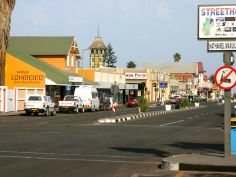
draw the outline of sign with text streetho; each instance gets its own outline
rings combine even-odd
[[[221,38],[235,38],[236,36],[236,4],[234,5],[199,5],[198,8],[198,38],[200,39]]]
[[[147,73],[125,73],[125,75],[126,79],[133,80],[146,80],[147,78]]]

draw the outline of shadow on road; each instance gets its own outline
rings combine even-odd
[[[201,151],[205,152],[216,153],[224,153],[224,144],[217,144],[201,143],[197,143],[181,142],[176,142],[172,144],[168,144],[166,145],[182,149],[191,150]]]
[[[117,147],[109,147],[112,149],[125,152],[139,153],[142,154],[151,154],[155,155],[159,157],[167,157],[169,156],[168,152],[160,150],[149,148],[133,148]]]

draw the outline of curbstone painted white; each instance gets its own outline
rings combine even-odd
[[[161,114],[171,113],[183,111],[197,109],[207,107],[205,106],[202,106],[198,107],[193,107],[178,109],[173,110],[169,111],[161,111],[148,113],[144,113],[137,115],[130,116],[119,118],[115,118],[109,119],[111,118],[98,119],[97,122],[100,123],[117,123],[131,120],[136,119],[147,117],[153,116]],[[155,118],[154,116],[153,118]]]

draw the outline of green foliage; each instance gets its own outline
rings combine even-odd
[[[113,48],[111,44],[110,45],[110,42],[106,48],[105,55],[104,53],[105,62],[108,68],[109,67],[115,67],[115,65],[117,62],[117,57],[115,55],[115,51],[114,53]]]
[[[179,62],[181,59],[181,55],[179,53],[175,53],[173,56],[174,60],[174,62]]]
[[[185,108],[186,107],[190,106],[190,103],[188,99],[185,99],[181,102],[180,103],[181,107]]]
[[[199,98],[195,98],[193,101],[196,103],[200,103],[200,99]]]
[[[131,61],[130,60],[127,64],[127,68],[136,68],[136,66],[135,62]]]
[[[139,102],[139,106],[141,110],[141,112],[147,112],[149,104],[147,99],[143,97],[141,97]]]
[[[215,84],[214,75],[213,73],[211,76],[210,74],[209,80],[214,84]]]
[[[165,105],[171,105],[171,103],[168,99],[166,102],[165,100]]]

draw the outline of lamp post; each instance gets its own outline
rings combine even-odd
[[[82,52],[82,76],[83,80],[82,85],[84,85],[84,52],[88,50],[90,50],[90,48],[85,48],[87,49],[83,49]]]

